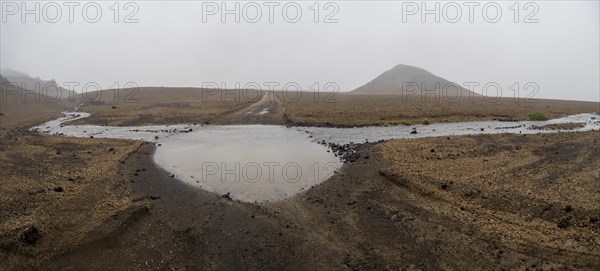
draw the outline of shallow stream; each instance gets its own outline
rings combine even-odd
[[[173,176],[190,185],[246,202],[256,202],[280,200],[297,194],[330,178],[342,164],[341,159],[322,142],[341,144],[371,142],[390,139],[464,135],[510,133],[524,134],[600,130],[600,116],[596,114],[585,114],[573,115],[547,121],[527,121],[511,122],[489,121],[446,123],[406,126],[346,128],[305,127],[290,127],[270,125],[166,125],[135,127],[117,127],[90,125],[64,125],[65,122],[88,117],[88,112],[66,112],[64,117],[44,123],[30,129],[46,134],[73,137],[86,137],[140,140],[155,143],[158,147],[153,160]],[[562,123],[583,123],[583,127],[568,131],[532,129],[536,126]]]

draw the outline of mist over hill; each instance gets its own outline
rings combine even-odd
[[[6,68],[0,70],[2,78],[2,83],[5,84],[9,83],[18,87],[36,92],[47,96],[51,99],[67,99],[74,94],[73,91],[69,91],[58,84],[54,79],[46,80],[42,79],[38,77],[32,77],[26,73]]]
[[[5,77],[0,74],[0,83],[10,83]]]

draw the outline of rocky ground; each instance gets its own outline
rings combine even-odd
[[[237,202],[197,189],[193,189],[172,178],[152,162],[153,145],[111,140],[72,139],[34,135],[24,132],[3,139],[3,154],[12,154],[3,157],[2,213],[0,253],[3,270],[37,269],[105,269],[108,264],[117,269],[204,269],[404,269],[411,270],[488,268],[493,269],[597,269],[600,257],[599,189],[600,133],[521,135],[489,135],[413,140],[397,140],[357,147],[359,158],[347,164],[333,178],[294,198],[276,203],[255,205]],[[37,145],[36,156],[16,155],[19,149]],[[18,167],[27,158],[36,166]],[[18,144],[4,144],[16,136]]]
[[[151,144],[118,140],[43,136],[27,131],[27,127],[54,116],[45,117],[1,129],[0,148],[0,270],[25,270],[38,269],[61,270],[165,270],[274,269],[423,270],[506,269],[537,270],[566,269],[595,270],[600,268],[600,187],[600,132],[523,135],[486,135],[386,141],[355,146],[329,146],[348,162],[331,179],[293,198],[274,203],[250,204],[233,201],[225,197],[189,187],[155,165],[152,158],[155,147]],[[273,112],[290,114],[289,106],[279,99]],[[271,108],[272,103],[262,103],[260,108],[246,105],[238,109],[253,112],[265,106]],[[224,119],[236,116],[235,112],[222,115]]]
[[[136,149],[141,143],[113,140],[51,137],[39,135],[17,128],[6,133],[0,140],[0,161],[1,165],[0,198],[0,264],[1,270],[25,270],[40,269],[47,265],[54,257],[89,233],[94,228],[102,225],[116,213],[129,207],[133,196],[129,183],[119,174],[118,165]]]

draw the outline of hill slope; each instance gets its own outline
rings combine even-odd
[[[0,75],[0,128],[6,128],[14,125],[32,122],[39,122],[59,116],[60,112],[69,108],[68,102],[64,99],[57,100],[50,92],[47,98],[38,91],[30,90],[22,88],[7,79],[4,75]],[[48,92],[57,90],[55,89]]]
[[[19,86],[20,88],[38,92],[46,95],[48,99],[56,100],[59,99],[68,99],[73,97],[74,93],[60,86],[54,79],[48,80],[44,80],[37,77],[35,78],[30,76],[25,73],[16,71],[9,69],[2,69],[0,73],[2,74],[4,81],[8,81],[14,85]]]
[[[368,83],[350,92],[354,94],[366,94],[409,95],[421,94],[434,95],[444,95],[450,98],[474,96],[481,96],[443,78],[437,76],[423,69],[412,66],[400,64],[385,72]]]

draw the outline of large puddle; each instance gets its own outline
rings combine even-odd
[[[390,139],[481,134],[514,133],[531,134],[536,133],[567,132],[567,130],[546,130],[532,129],[536,126],[567,123],[583,123],[582,127],[568,131],[579,131],[600,130],[600,116],[596,114],[578,114],[541,122],[529,121],[511,122],[489,121],[406,126],[346,128],[296,127],[257,125],[208,126],[202,125],[171,125],[132,127],[117,127],[86,125],[62,125],[68,121],[88,117],[89,113],[79,112],[66,112],[65,116],[32,128],[32,130],[47,134],[74,137],[87,137],[141,140],[155,143],[158,147],[154,157],[156,163],[182,181],[191,185],[244,202],[257,202],[281,200],[299,193],[331,177],[342,164],[341,160],[326,146],[322,142],[341,144],[371,142]]]

